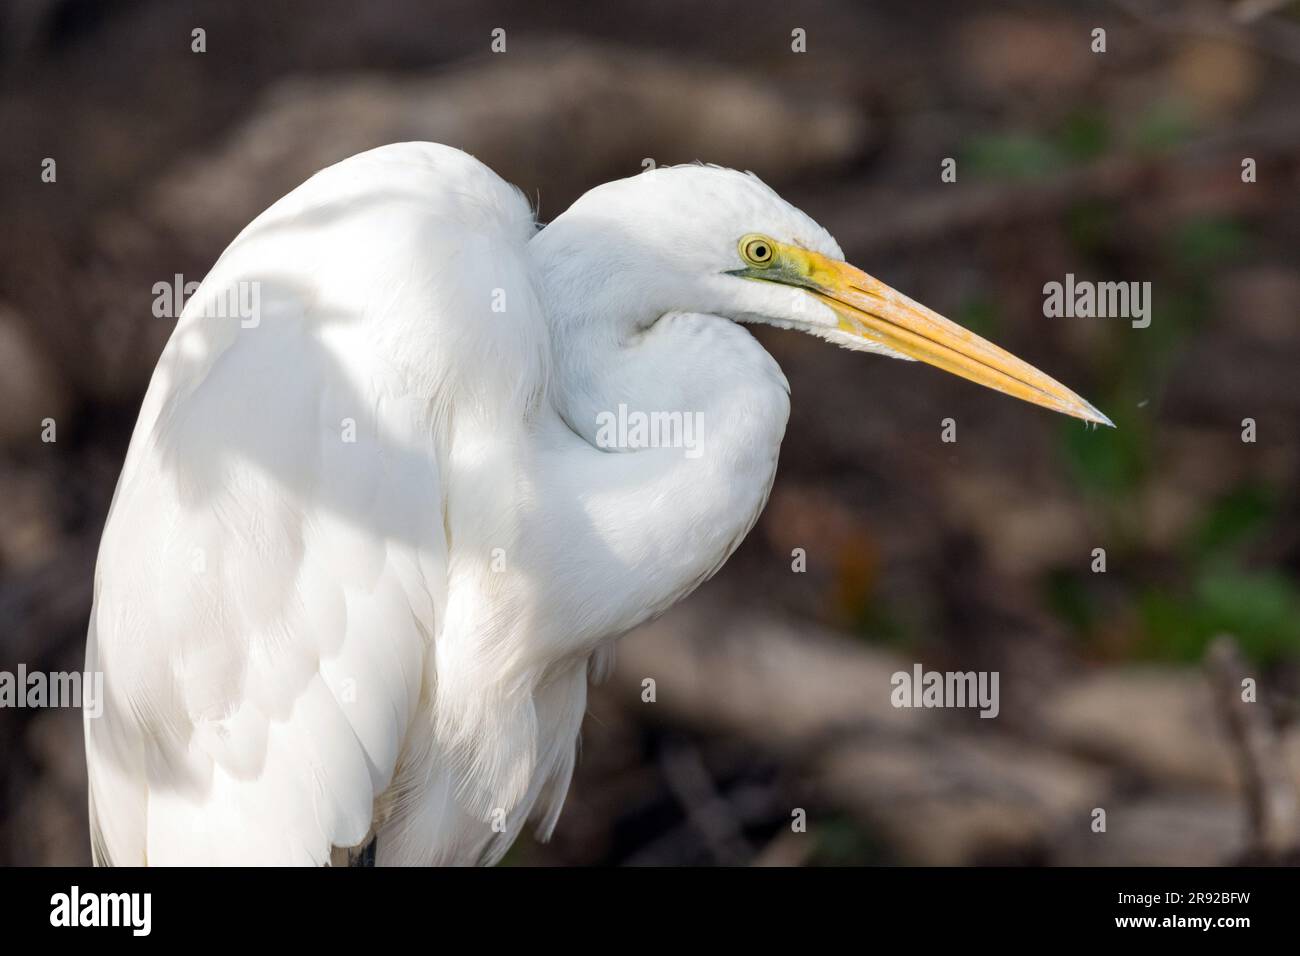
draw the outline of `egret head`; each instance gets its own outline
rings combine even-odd
[[[807,332],[844,347],[924,362],[1003,393],[1088,421],[1110,425],[1110,420],[1073,391],[1002,349],[923,306],[847,262],[832,235],[751,174],[711,166],[691,165],[660,168],[595,188],[578,200],[558,221],[579,229],[559,229],[538,239],[562,241],[575,234],[596,245],[621,297],[638,302],[638,321],[646,325],[668,311],[701,311],[748,323],[764,324]],[[599,303],[603,295],[594,289],[589,301]]]

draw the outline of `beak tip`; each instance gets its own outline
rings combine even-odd
[[[1112,421],[1106,416],[1089,403],[1083,402],[1084,413],[1079,416],[1085,420],[1112,428],[1116,427]]]

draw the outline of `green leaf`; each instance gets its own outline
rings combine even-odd
[[[1175,231],[1173,237],[1172,257],[1180,266],[1190,269],[1199,269],[1210,265],[1219,266],[1225,260],[1232,259],[1247,249],[1248,241],[1246,233],[1239,224],[1232,220],[1219,217],[1202,216],[1185,220]]]
[[[1192,550],[1201,558],[1221,557],[1224,552],[1239,549],[1246,545],[1264,529],[1276,515],[1278,504],[1275,496],[1269,489],[1255,485],[1240,485],[1215,501],[1201,520],[1192,537]]]
[[[1076,162],[1090,161],[1103,155],[1111,145],[1111,132],[1108,121],[1102,113],[1092,110],[1076,110],[1068,116],[1057,137],[1059,147],[1065,156]]]
[[[983,135],[975,138],[966,146],[964,164],[985,175],[1009,178],[1032,178],[1045,175],[1060,168],[1064,161],[1059,151],[1044,138],[1030,134],[1008,133]]]
[[[1078,483],[1086,490],[1109,494],[1131,491],[1138,486],[1146,470],[1145,450],[1139,438],[1143,431],[1135,422],[1123,420],[1128,411],[1125,405],[1113,405],[1111,413],[1117,427],[1113,429],[1085,427],[1075,420],[1061,423],[1061,442],[1069,468]]]
[[[1209,642],[1221,632],[1233,635],[1248,658],[1265,665],[1300,653],[1300,588],[1284,575],[1272,570],[1247,570],[1226,564],[1203,570],[1189,595],[1167,588],[1147,591],[1138,602],[1144,630],[1141,649],[1146,656],[1186,661],[1200,661]]]

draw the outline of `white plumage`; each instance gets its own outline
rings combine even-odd
[[[375,837],[380,864],[484,863],[500,858],[530,816],[549,835],[570,782],[590,669],[607,666],[612,639],[668,607],[717,570],[754,523],[769,491],[788,411],[787,383],[774,362],[736,321],[795,327],[850,346],[944,363],[890,337],[899,309],[953,337],[940,318],[858,273],[834,289],[819,270],[842,266],[834,239],[752,176],[710,167],[673,167],[598,187],[539,233],[524,197],[473,158],[451,148],[415,142],[372,150],[323,171],[258,216],[225,251],[181,315],[144,400],[100,548],[86,668],[105,672],[105,714],[85,720],[92,842],[97,863],[325,863]],[[701,413],[704,450],[597,447],[597,420],[620,405],[648,411]],[[1087,419],[1100,414],[1045,376],[993,382],[994,347],[967,335],[954,347],[982,370],[964,375]],[[260,290],[257,323],[205,315],[205,304],[244,284]],[[740,240],[767,236],[775,255],[766,266]]]

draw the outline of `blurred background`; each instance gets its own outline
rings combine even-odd
[[[757,331],[792,383],[793,410],[771,505],[725,570],[673,613],[623,640],[614,678],[593,692],[577,777],[553,841],[520,840],[508,864],[1194,864],[1291,861],[1300,835],[1300,320],[1300,2],[1170,2],[776,2],[341,2],[8,0],[0,16],[0,669],[80,670],[97,544],[140,400],[173,321],[152,316],[153,283],[200,279],[245,222],[320,167],[377,144],[423,138],[466,148],[532,196],[545,222],[590,186],[657,164],[702,160],[751,169],[828,228],[854,263],[1058,377],[1113,417],[1117,429],[1097,431],[920,366],[836,350],[805,335]],[[80,713],[0,709],[0,863],[88,863]],[[892,708],[889,675],[920,662],[926,669],[999,671],[1001,714]],[[1044,318],[1043,285],[1066,277],[1153,283],[1150,327],[1115,318]],[[1239,705],[1241,678],[1257,681],[1258,703]],[[41,442],[42,419],[57,420],[57,443]],[[489,52],[493,29],[506,30],[506,53]],[[956,183],[940,182],[943,159],[956,159]],[[941,442],[942,419],[956,420],[956,442]],[[57,160],[57,181],[41,181],[44,158]],[[794,29],[806,30],[806,53],[791,51]],[[793,549],[806,550],[806,572],[792,572]],[[205,30],[206,52],[191,51],[193,29]],[[1257,182],[1243,182],[1243,159],[1254,159]],[[656,701],[642,701],[644,678],[656,680]]]

